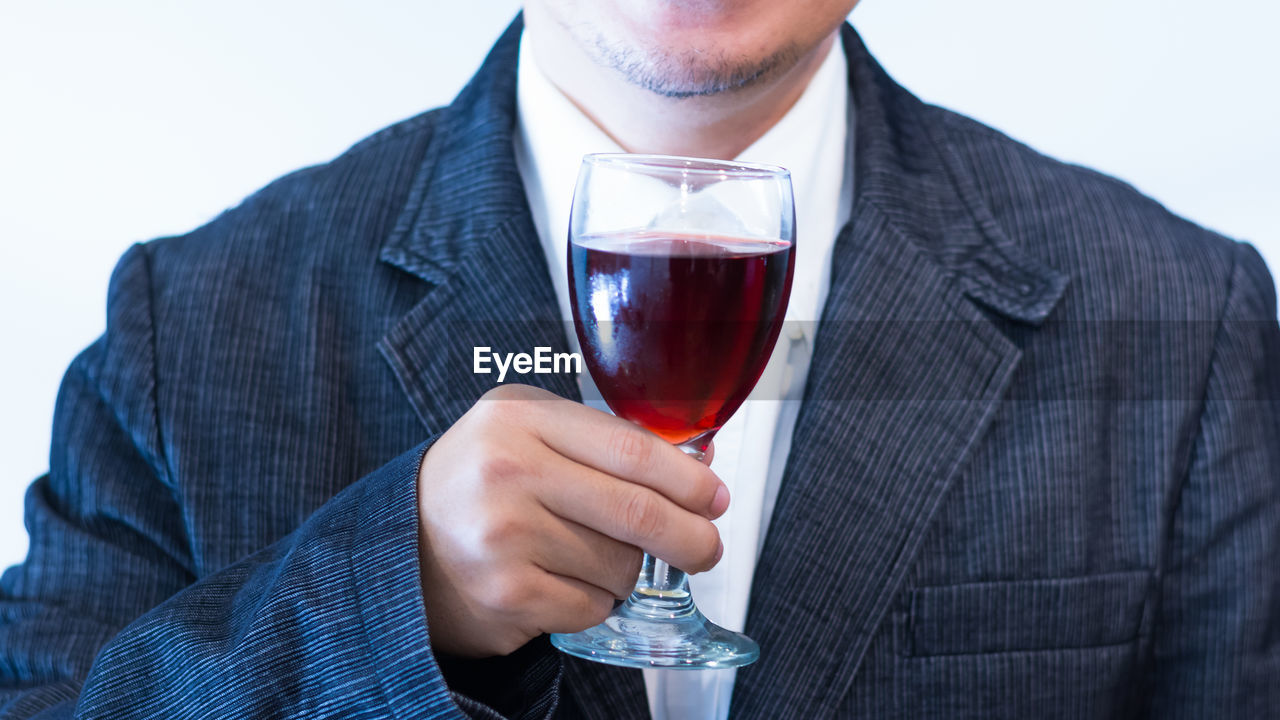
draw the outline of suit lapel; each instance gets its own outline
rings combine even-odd
[[[499,41],[476,76],[444,111],[396,228],[382,249],[381,260],[425,280],[424,296],[380,342],[379,348],[426,428],[433,433],[445,430],[486,391],[497,385],[497,374],[473,373],[473,348],[489,347],[493,353],[531,353],[540,346],[567,353],[567,341],[543,251],[534,228],[512,149],[512,131],[515,120],[515,70],[520,26],[518,19]],[[572,374],[507,375],[506,381],[537,385],[564,397],[578,399],[578,388]]]
[[[762,645],[761,661],[739,673],[733,705],[735,717],[828,717],[850,683],[935,511],[976,441],[981,437],[1018,362],[1020,353],[872,206],[862,204],[854,231],[845,237],[836,270],[840,275],[828,301],[784,480],[755,577],[746,632]]]
[[[386,334],[379,347],[428,432],[437,433],[448,429],[483,393],[499,384],[493,361],[488,363],[490,374],[473,373],[474,349],[488,347],[493,354],[532,353],[541,346],[556,354],[570,351],[540,245],[529,217],[517,217],[503,223],[479,240],[480,245],[449,280],[429,290],[425,297]],[[562,373],[517,375],[509,371],[504,380],[542,387],[564,398],[580,399],[574,374]]]
[[[754,580],[746,631],[762,645],[761,661],[739,672],[731,707],[738,718],[825,717],[833,715],[847,691],[940,503],[988,426],[1021,358],[1018,349],[990,318],[991,312],[1033,326],[1044,319],[1065,287],[1066,277],[1025,257],[994,223],[933,119],[941,112],[923,105],[889,80],[849,27],[845,39],[856,106],[855,197],[853,220],[835,244],[832,281],[785,475]]]
[[[496,375],[473,374],[473,347],[488,346],[496,353],[529,352],[540,346],[567,353],[566,327],[561,319],[544,254],[536,234],[513,153],[512,134],[516,122],[515,83],[521,21],[518,17],[492,50],[479,72],[444,113],[394,232],[382,248],[382,261],[424,280],[424,296],[383,338],[378,346],[426,429],[433,433],[444,431],[496,383]],[[649,717],[641,673],[565,658],[565,681],[585,717],[600,720]],[[566,374],[526,374],[517,379],[574,400],[581,399],[574,376]]]

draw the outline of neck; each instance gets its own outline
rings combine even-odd
[[[536,10],[536,2],[525,6],[526,33],[534,38],[533,49],[540,70],[574,104],[627,152],[733,159],[773,127],[798,100],[837,39],[834,33],[792,65],[746,87],[712,95],[672,98],[631,84],[615,70],[598,65],[560,24]]]

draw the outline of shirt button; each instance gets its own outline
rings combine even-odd
[[[804,339],[805,333],[801,323],[793,321],[789,324],[788,334],[789,338],[794,341],[798,341]]]

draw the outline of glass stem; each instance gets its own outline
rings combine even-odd
[[[655,617],[678,617],[692,614],[697,612],[689,590],[687,573],[645,552],[640,574],[634,590],[626,602],[632,612]],[[705,454],[695,447],[677,445],[682,451],[701,461]]]
[[[636,588],[662,593],[682,593],[688,596],[688,583],[686,573],[646,553],[644,557],[640,576]]]
[[[704,433],[704,435],[687,442],[692,444],[678,444],[676,447],[699,462],[702,462],[705,457],[705,452],[697,447],[696,443],[703,443],[704,447],[711,442]]]
[[[656,618],[671,618],[687,616],[697,612],[689,591],[687,573],[646,553],[637,583],[626,603],[631,613]]]

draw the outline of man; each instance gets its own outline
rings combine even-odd
[[[330,164],[282,179],[195,233],[131,249],[113,276],[107,333],[71,365],[59,401],[50,471],[28,494],[31,556],[3,579],[0,674],[7,716],[160,717],[695,717],[1264,717],[1277,705],[1280,514],[1280,343],[1272,284],[1256,253],[1179,220],[1115,181],[1050,161],[980,125],[921,103],[892,83],[842,21],[855,3],[535,1],[528,6],[525,50],[517,20],[455,103],[376,134]],[[711,520],[727,512],[729,491],[713,471],[628,424],[574,402],[580,389],[568,375],[525,375],[531,386],[500,386],[472,370],[473,348],[566,350],[555,262],[556,148],[545,149],[549,86],[623,150],[734,157],[749,151],[806,106],[834,52],[847,56],[839,88],[853,108],[838,142],[817,142],[813,170],[811,226],[832,228],[803,279],[818,333],[797,342],[805,401],[797,416],[773,416],[765,469],[732,504],[754,499],[763,549],[749,560],[744,629],[762,645],[761,661],[732,675],[677,680],[561,658],[543,636],[597,623],[633,583],[642,548],[688,571],[705,571],[743,544],[721,543]],[[780,152],[805,153],[803,132]]]

